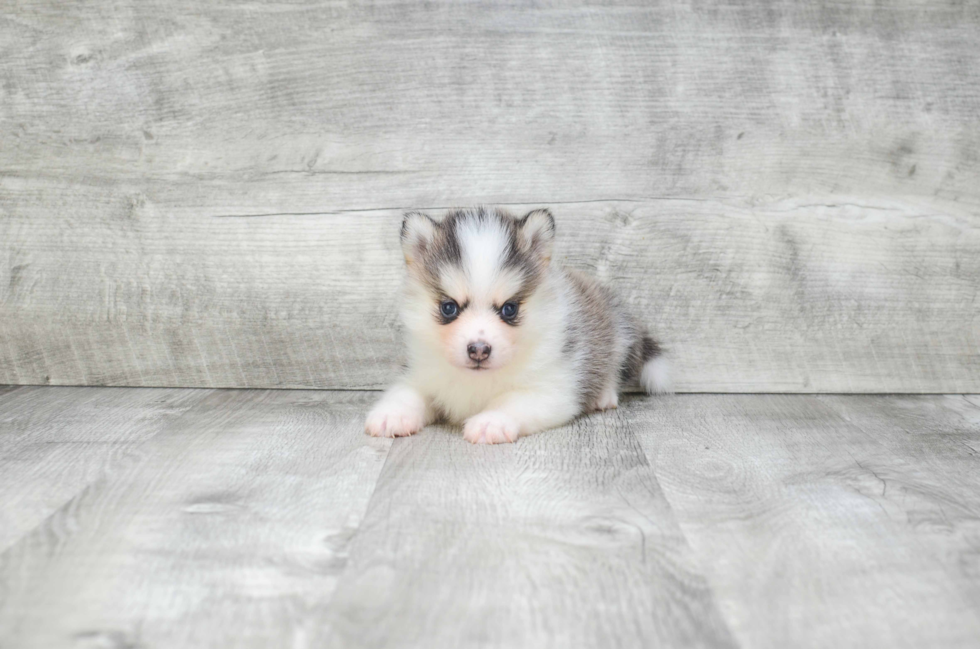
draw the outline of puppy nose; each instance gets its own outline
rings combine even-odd
[[[490,356],[491,350],[491,346],[483,341],[476,341],[468,344],[467,349],[469,357],[473,360],[478,362],[486,360]]]

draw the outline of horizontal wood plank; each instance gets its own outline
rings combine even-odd
[[[25,387],[12,392],[0,392],[0,551],[4,550],[63,506],[92,483],[126,467],[135,448],[150,439],[206,395],[208,391],[194,390],[69,388]]]
[[[147,442],[132,448],[125,470],[98,478],[0,556],[0,647],[84,646],[263,647],[304,646],[306,629],[322,616],[337,579],[347,563],[347,545],[358,527],[391,442],[367,437],[362,430],[363,413],[374,395],[349,393],[214,391]],[[89,412],[91,426],[102,420],[98,413]]]
[[[972,450],[980,439],[980,409],[958,397],[912,397],[773,395],[702,395],[651,400],[631,399],[624,404],[671,505],[717,597],[719,606],[739,643],[748,647],[974,647],[980,634],[978,609],[977,532],[980,527],[980,501],[976,475],[980,475],[980,457]]]
[[[857,427],[876,443],[888,462],[878,462],[872,467],[881,483],[889,513],[898,520],[903,517],[918,539],[920,551],[944,569],[955,587],[972,606],[974,611],[980,612],[980,466],[980,398],[976,395],[948,395],[940,397],[884,396],[873,399],[856,399],[834,396],[823,397],[821,401],[835,410],[850,424]]]
[[[393,1],[327,5],[146,0],[114,6],[79,4],[54,10],[50,0],[23,0],[11,5],[0,27],[4,73],[0,146],[6,182],[27,176],[103,185],[163,177],[184,186],[189,205],[255,213],[456,204],[475,200],[525,202],[678,196],[865,192],[870,195],[909,194],[980,200],[976,184],[980,90],[980,53],[973,45],[980,12],[974,4],[935,4],[904,0],[882,7],[859,2],[761,5],[565,1],[548,5]]]
[[[686,391],[980,391],[980,268],[980,50],[974,45],[980,14],[976,5],[897,2],[884,7],[855,2],[777,5],[600,2],[535,5],[400,1],[326,5],[151,0],[56,7],[46,0],[11,4],[0,25],[0,381],[15,384],[375,388],[387,383],[398,352],[393,300],[399,276],[398,211],[484,202],[555,207],[564,258],[616,285],[676,354],[679,389]]]
[[[788,201],[750,208],[709,201],[666,200],[630,203],[588,203],[556,206],[559,231],[557,262],[593,273],[616,289],[671,351],[680,391],[919,392],[980,390],[980,321],[976,299],[980,276],[980,220],[961,213],[924,213],[907,205],[856,206]],[[0,333],[0,382],[13,383],[235,387],[380,388],[388,382],[400,359],[397,294],[404,270],[397,239],[399,213],[391,211],[252,218],[183,218],[166,227],[155,219],[132,221],[119,230],[95,214],[79,234],[64,230],[62,222],[39,219],[22,225],[47,243],[40,249],[19,253],[22,271],[0,305],[5,325]]]

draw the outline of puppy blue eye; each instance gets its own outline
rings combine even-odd
[[[511,320],[515,318],[518,312],[518,305],[513,302],[507,302],[501,307],[500,312],[501,317],[505,320]]]
[[[440,311],[442,316],[446,318],[452,318],[458,315],[458,306],[456,302],[451,300],[447,300],[442,302],[440,306]]]

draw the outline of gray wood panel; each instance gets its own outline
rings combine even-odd
[[[151,438],[206,395],[208,391],[194,390],[68,388],[47,388],[26,387],[10,392],[0,390],[0,545],[1,552],[72,499],[91,483],[126,466],[134,449]]]
[[[977,605],[980,508],[977,486],[980,461],[974,449],[980,436],[980,409],[959,397],[842,397],[733,395],[665,398],[658,405],[631,399],[624,404],[679,522],[716,595],[720,611],[743,647],[975,647],[980,634],[980,609]]]
[[[3,462],[16,442],[105,438],[130,445],[97,476],[92,455],[24,455],[24,471],[95,476],[56,511],[35,500],[38,525],[0,553],[0,647],[172,647],[272,646],[415,647],[517,646],[972,647],[980,633],[980,572],[977,565],[980,524],[980,398],[973,396],[681,395],[663,398],[627,397],[618,409],[497,448],[465,444],[459,431],[437,426],[393,443],[364,436],[360,419],[376,395],[350,392],[210,391],[180,413],[189,391],[46,388],[0,389]],[[29,503],[38,481],[3,481],[3,501]],[[151,438],[139,437],[155,412],[165,421]],[[127,401],[133,425],[124,424]]]
[[[859,208],[788,203],[748,209],[715,202],[667,201],[562,205],[555,209],[559,220],[558,262],[592,272],[618,289],[671,350],[680,391],[895,392],[967,391],[980,389],[980,308],[975,298],[980,281],[980,219],[962,214],[923,214],[904,206],[876,207],[873,216]],[[399,213],[385,212],[241,219],[188,218],[172,230],[149,223],[131,263],[154,259],[141,270],[120,265],[107,270],[103,252],[92,252],[92,240],[62,233],[62,223],[38,219],[31,228],[58,253],[30,255],[33,278],[1,304],[5,317],[0,346],[7,353],[0,380],[12,383],[383,388],[398,364],[397,291],[403,272],[397,237]],[[61,271],[64,259],[76,260],[70,276]],[[125,249],[127,237],[121,237],[107,250]],[[39,321],[38,310],[53,316]]]
[[[127,469],[96,481],[0,556],[0,647],[90,646],[205,647],[239,646],[270,647],[304,646],[305,624],[320,617],[347,559],[347,546],[362,517],[391,441],[366,437],[362,430],[362,415],[373,394],[327,394],[302,391],[250,392],[216,391],[146,443],[134,448]]]
[[[923,398],[887,396],[872,400],[829,397],[821,399],[883,448],[882,454],[890,459],[872,466],[885,494],[892,493],[883,504],[894,519],[904,518],[920,541],[919,549],[941,565],[975,610],[980,614],[980,468],[980,399],[975,394]]]
[[[509,445],[484,448],[465,443],[458,431],[434,426],[417,436],[395,441],[364,520],[352,542],[349,565],[334,594],[325,625],[330,647],[529,647],[724,647],[735,646],[641,449],[632,434],[630,419],[610,413],[578,420],[574,424]]]
[[[662,4],[566,3],[522,7],[483,2],[371,2],[353,6],[146,0],[111,4],[6,1],[0,28],[0,383],[358,388],[384,385],[397,352],[392,297],[399,273],[396,234],[399,209],[488,202],[555,206],[568,261],[601,274],[624,292],[676,353],[681,391],[980,391],[980,338],[976,289],[980,282],[980,50],[976,46],[980,9],[975,3]]]

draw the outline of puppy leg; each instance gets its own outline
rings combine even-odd
[[[593,404],[593,410],[602,411],[610,409],[614,409],[618,407],[618,382],[614,381],[610,381],[605,386]]]
[[[526,435],[563,424],[574,418],[580,410],[577,400],[567,393],[534,391],[536,392],[513,392],[505,394],[491,402],[486,410],[468,419],[464,425],[464,439],[472,443],[489,444],[515,442],[520,435]]]
[[[413,435],[435,419],[435,412],[430,400],[408,384],[397,384],[389,388],[370,412],[365,423],[365,431],[372,436],[381,437],[395,437]]]

